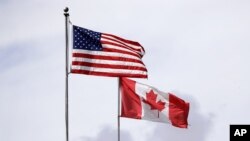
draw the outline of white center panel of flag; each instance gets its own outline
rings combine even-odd
[[[169,99],[168,94],[160,91],[156,89],[151,89],[153,88],[146,85],[141,85],[140,83],[136,83],[135,86],[135,92],[140,96],[142,108],[142,114],[141,118],[147,120],[159,122],[165,122],[170,123],[169,116]],[[143,101],[143,100],[147,99],[147,94],[151,92],[149,91],[153,91],[154,94],[156,94],[156,101],[160,101],[164,103],[165,103],[164,108],[164,109],[160,111],[156,109],[152,109],[152,107],[148,104]]]

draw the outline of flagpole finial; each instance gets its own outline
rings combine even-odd
[[[64,11],[64,15],[67,16],[69,16],[69,12],[68,14],[69,8],[67,7],[65,7]]]

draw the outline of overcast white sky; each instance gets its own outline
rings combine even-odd
[[[111,33],[129,39],[138,41],[144,46],[146,53],[143,59],[149,71],[149,80],[137,79],[137,81],[154,86],[163,91],[174,93],[178,96],[190,102],[189,129],[179,129],[167,124],[127,119],[121,119],[122,141],[184,141],[212,141],[216,140],[229,141],[229,124],[250,124],[250,73],[250,25],[250,0],[156,0],[152,1],[146,0],[112,0],[106,1],[102,0],[52,0],[1,0],[0,5],[1,12],[0,33],[0,141],[65,141],[64,103],[65,75],[65,38],[63,8],[68,5],[70,9],[70,17],[73,24],[101,32]],[[117,91],[117,78],[96,77],[83,75],[69,75],[70,117],[70,141],[99,141],[103,140],[116,141]]]

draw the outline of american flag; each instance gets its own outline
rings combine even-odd
[[[104,76],[115,77],[128,77],[143,78],[147,78],[147,70],[144,64],[141,60],[145,52],[142,46],[138,42],[127,40],[111,34],[101,33],[90,30],[80,27],[73,25],[73,49],[72,54],[73,52],[71,71],[73,73],[92,75]]]

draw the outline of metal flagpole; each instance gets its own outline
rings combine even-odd
[[[66,71],[65,76],[66,74],[65,85],[65,116],[66,132],[66,141],[69,141],[69,122],[68,120],[69,118],[68,109],[69,111],[68,106],[68,71],[69,73],[68,68],[68,50],[69,46],[68,48],[69,42],[68,36],[69,38],[68,31],[69,15],[68,11],[69,11],[68,7],[67,6],[64,10],[65,20],[65,29],[66,33],[65,31],[66,45]]]
[[[120,77],[118,77],[118,108],[117,119],[118,133],[118,141],[120,141],[120,80],[121,82]]]

